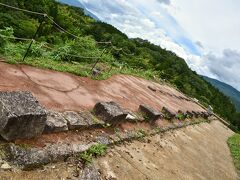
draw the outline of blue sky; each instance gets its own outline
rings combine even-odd
[[[110,23],[125,33],[131,38],[139,37],[151,41],[151,42],[174,52],[179,56],[185,59],[191,69],[202,75],[206,75],[229,84],[240,90],[240,75],[239,71],[240,67],[240,22],[238,19],[240,16],[240,1],[232,0],[190,0],[113,0],[79,0],[87,9],[99,17],[100,20]]]

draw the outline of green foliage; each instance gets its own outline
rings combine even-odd
[[[92,158],[95,157],[97,157],[102,156],[106,154],[107,146],[103,144],[97,144],[92,146],[91,146],[88,150],[84,152],[79,154],[79,156],[85,165],[86,164],[90,163],[92,162]]]
[[[10,40],[3,37],[1,36],[5,36],[12,37],[13,35],[13,28],[9,27],[2,29],[0,29],[0,52],[3,53],[5,52],[3,48],[6,46],[9,41]]]
[[[0,2],[12,5],[21,8],[33,11],[44,12],[50,15],[50,17],[68,31],[76,35],[81,38],[75,38],[68,34],[59,31],[49,20],[39,16],[17,11],[0,6],[0,33],[7,36],[11,36],[22,37],[31,39],[41,21],[43,21],[43,26],[41,27],[36,39],[39,43],[34,42],[28,57],[24,63],[34,66],[72,73],[82,76],[91,76],[91,68],[96,61],[96,58],[84,58],[81,56],[94,57],[101,57],[100,62],[108,68],[103,68],[103,73],[96,79],[104,79],[109,77],[114,74],[130,74],[153,80],[161,78],[175,86],[184,93],[199,100],[205,106],[211,105],[214,109],[214,111],[240,129],[240,120],[235,108],[230,99],[224,95],[201,77],[191,70],[190,70],[185,61],[174,53],[166,50],[147,41],[139,38],[134,39],[130,39],[124,34],[112,26],[102,22],[97,22],[88,16],[85,16],[83,10],[58,3],[54,1],[38,0],[14,0],[10,1],[4,0],[0,0]],[[23,42],[16,40],[7,39],[0,37],[0,55],[5,56],[12,63],[21,60],[30,42]],[[97,44],[96,41],[111,41],[115,48],[110,45]],[[124,51],[116,51],[121,48]]]
[[[236,134],[234,135],[228,139],[228,143],[232,156],[233,157],[235,166],[238,171],[239,174],[240,172],[240,134]]]
[[[136,137],[139,138],[143,138],[147,136],[147,134],[145,130],[141,129],[139,129],[136,133]]]
[[[185,119],[185,115],[182,113],[178,113],[176,117],[176,118],[180,120],[184,120]]]
[[[93,159],[92,155],[93,154],[91,154],[86,151],[82,153],[81,152],[79,156],[83,162],[83,164],[88,164],[92,163],[92,157]]]
[[[88,151],[89,153],[96,157],[98,156],[102,156],[106,154],[107,146],[103,144],[99,144],[91,146],[89,150]]]

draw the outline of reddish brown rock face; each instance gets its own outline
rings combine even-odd
[[[180,110],[183,112],[192,111],[200,112],[204,111],[200,106],[193,102],[188,100],[185,96],[169,86],[159,84],[136,77],[123,75],[115,75],[107,80],[101,81],[92,80],[88,78],[80,77],[68,73],[64,73],[47,70],[39,69],[27,66],[17,66],[4,63],[0,63],[0,91],[4,91],[8,90],[12,91],[19,90],[26,90],[32,92],[39,102],[47,108],[59,111],[73,110],[72,111],[88,110],[92,109],[97,102],[107,102],[112,101],[116,102],[126,109],[133,111],[137,111],[140,104],[146,104],[160,111],[163,106],[176,113]],[[155,92],[148,88],[149,86],[155,88]]]

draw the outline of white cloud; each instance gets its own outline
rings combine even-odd
[[[171,3],[171,1],[169,0],[157,0],[158,2],[163,3],[167,5],[170,5]]]
[[[239,69],[240,65],[240,52],[235,50],[227,49],[225,49],[222,54],[217,56],[213,54],[208,54],[203,57],[204,60],[207,66],[212,73],[218,77],[216,78],[224,82],[227,82],[238,89],[240,89],[239,79],[240,79]]]
[[[224,0],[190,0],[172,0],[172,6],[168,6],[168,9],[171,14],[179,23],[190,36],[196,40],[199,40],[204,43],[205,47],[217,53],[219,53],[227,48],[240,49],[240,22],[238,17],[240,17],[240,1]]]
[[[138,37],[149,40],[151,42],[174,52],[179,56],[185,59],[191,69],[200,74],[206,75],[210,77],[216,78],[232,85],[240,90],[240,85],[238,71],[240,68],[240,53],[234,50],[235,49],[240,49],[240,22],[237,17],[240,17],[240,1],[218,0],[170,0],[108,0],[79,0],[92,12],[97,15],[100,19],[113,25],[125,33],[132,38]],[[226,49],[231,49],[233,50],[224,50]]]

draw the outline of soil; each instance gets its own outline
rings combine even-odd
[[[109,150],[106,156],[95,160],[94,163],[101,175],[102,179],[137,180],[147,179],[156,180],[162,179],[177,180],[233,180],[238,179],[226,141],[234,133],[218,121],[213,121],[210,123],[204,123],[199,125],[191,126],[171,132],[150,137],[145,142],[137,141],[119,146],[115,146]],[[53,180],[72,179],[78,179],[73,176],[76,174],[76,167],[71,164],[66,162],[47,166],[42,169],[31,171],[1,172],[1,179],[24,180],[36,180],[49,179]]]
[[[97,102],[102,101],[115,101],[127,109],[134,111],[137,111],[140,104],[147,104],[159,110],[164,106],[175,112],[179,110],[185,111],[189,110],[194,111],[205,111],[201,107],[194,102],[178,98],[176,97],[183,97],[185,96],[173,88],[146,80],[132,76],[122,75],[116,75],[106,80],[99,81],[84,77],[79,77],[68,73],[64,73],[36,68],[24,65],[13,65],[2,62],[0,62],[0,91],[14,91],[19,90],[30,91],[35,95],[39,102],[47,108],[59,111],[71,110],[75,111],[88,110],[92,109]],[[152,91],[148,86],[152,87],[157,90],[156,92]]]

